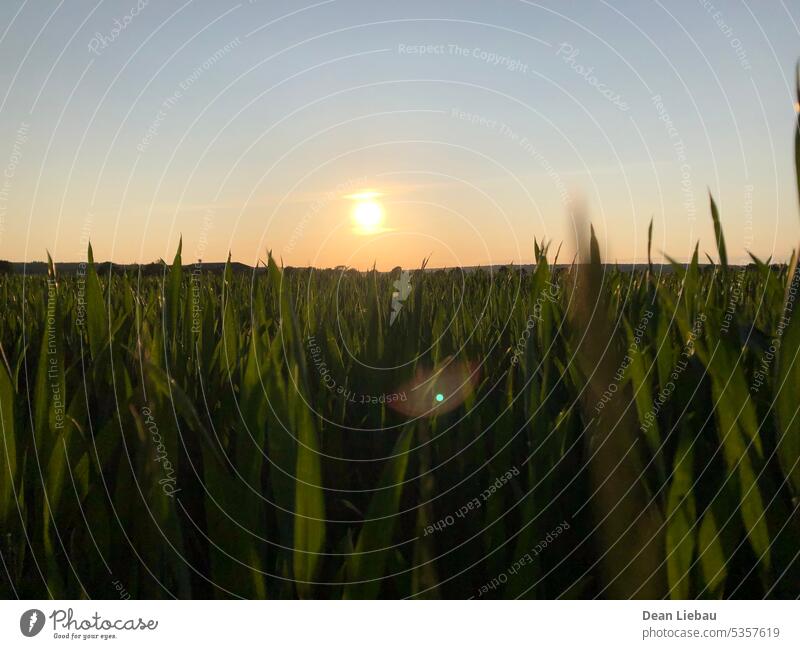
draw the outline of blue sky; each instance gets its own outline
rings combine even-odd
[[[0,8],[0,102],[0,258],[42,260],[47,248],[61,261],[82,259],[89,237],[97,258],[125,262],[170,258],[181,235],[187,259],[222,260],[230,249],[235,259],[252,264],[270,249],[292,265],[414,266],[433,251],[432,265],[530,262],[533,236],[563,242],[569,256],[572,238],[570,212],[581,204],[597,228],[606,260],[643,261],[648,222],[655,217],[654,248],[684,260],[695,244],[715,257],[707,189],[717,198],[732,260],[745,262],[747,249],[762,257],[787,258],[800,236],[793,163],[794,63],[800,52],[800,6],[786,2],[554,2],[435,0],[394,3],[343,0],[256,2],[108,0],[101,2],[4,2]],[[372,190],[384,213],[381,227],[365,233],[352,227],[353,195]]]

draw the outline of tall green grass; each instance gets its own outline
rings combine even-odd
[[[85,274],[60,276],[51,260],[49,277],[1,277],[0,348],[0,542],[3,597],[116,597],[120,586],[133,597],[363,598],[368,597],[797,597],[799,584],[800,504],[800,318],[795,313],[795,264],[729,266],[718,208],[710,200],[719,263],[700,267],[697,248],[689,264],[627,272],[602,264],[593,234],[576,265],[555,267],[548,245],[535,244],[536,265],[531,271],[420,271],[412,275],[413,291],[390,328],[392,274],[279,269],[272,257],[254,275],[197,273],[182,265],[181,247],[161,278],[96,273],[90,246]]]

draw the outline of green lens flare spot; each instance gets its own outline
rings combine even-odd
[[[444,399],[444,395],[441,393],[437,393],[435,398],[437,402],[442,402]]]

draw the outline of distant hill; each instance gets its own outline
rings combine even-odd
[[[109,273],[135,275],[140,273],[144,276],[161,275],[170,267],[162,263],[136,264],[113,264],[109,262],[95,263],[98,274],[105,275]],[[10,272],[20,275],[45,275],[47,271],[47,263],[42,261],[30,262],[10,262],[0,261],[0,274]],[[517,272],[521,271],[528,272],[536,267],[532,264],[517,265],[475,266],[427,268],[425,272],[448,271],[457,271],[469,273],[481,270],[497,272],[508,271]],[[184,272],[191,273],[198,270],[209,273],[222,273],[225,267],[225,262],[201,262],[203,263],[183,265]],[[74,275],[78,273],[82,262],[56,262],[56,273],[67,275]],[[231,262],[233,273],[251,274],[264,272],[264,266],[260,264],[257,268],[238,262]],[[603,264],[610,268],[616,267],[624,272],[647,269],[647,264]],[[654,264],[654,271],[658,273],[672,273],[672,267],[668,264]],[[309,271],[309,267],[289,267],[285,269],[292,271]],[[315,269],[345,271],[344,267],[339,266],[333,269]],[[568,268],[570,264],[557,264],[556,268]],[[700,264],[701,268],[710,268],[712,264]],[[390,271],[381,272],[397,272],[396,268]],[[773,265],[776,269],[782,265]]]
[[[99,275],[106,275],[110,272],[117,274],[126,274],[158,275],[162,274],[170,267],[161,263],[140,264],[115,264],[108,262],[96,262],[95,267]],[[47,263],[42,261],[35,262],[9,262],[11,271],[15,274],[26,275],[47,275]],[[197,266],[193,265],[183,265],[184,272],[191,273],[198,267],[202,272],[221,273],[225,267],[225,262],[205,262]],[[57,274],[72,275],[77,274],[85,262],[57,262],[55,265]],[[253,267],[237,262],[232,262],[231,266],[234,273],[251,273],[255,271]],[[263,272],[263,267],[259,267],[256,272]]]

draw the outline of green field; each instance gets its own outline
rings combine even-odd
[[[800,525],[795,512],[800,481],[797,408],[799,327],[785,312],[787,268],[676,267],[672,273],[622,272],[596,264],[553,272],[542,249],[535,272],[415,272],[411,294],[393,326],[388,325],[393,275],[376,273],[284,272],[270,262],[268,275],[190,275],[177,258],[164,278],[98,277],[89,263],[84,277],[4,278],[0,386],[4,445],[0,519],[3,532],[4,596],[114,597],[116,582],[132,597],[339,597],[410,596],[452,597],[737,596],[796,596]]]

